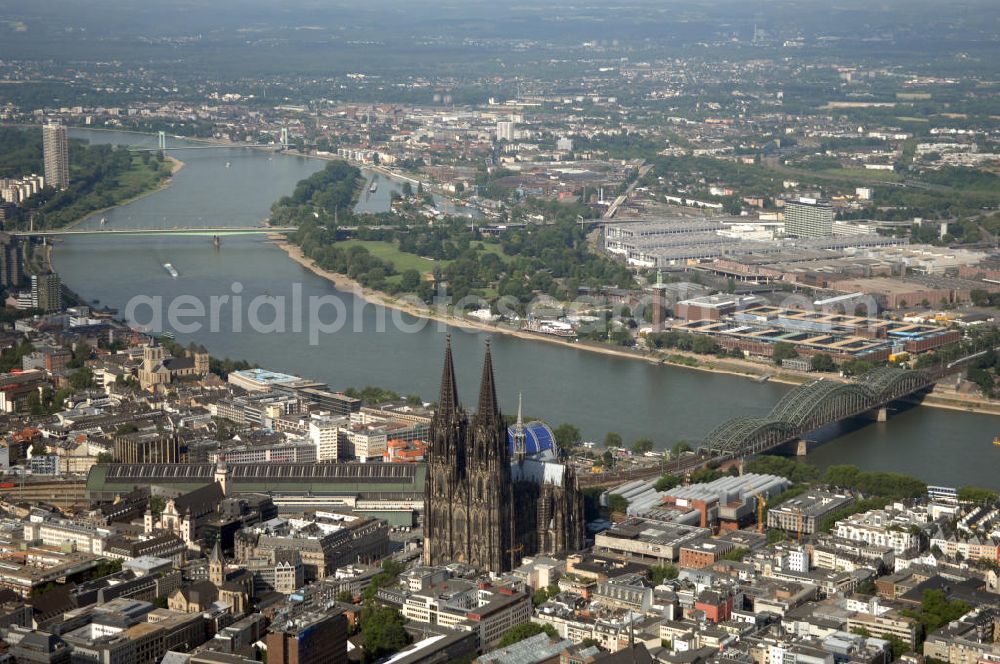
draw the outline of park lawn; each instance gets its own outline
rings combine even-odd
[[[902,180],[902,176],[898,173],[891,171],[837,168],[839,169],[828,169],[819,172],[822,174],[837,178],[852,179],[870,181],[887,181],[896,182]]]
[[[158,185],[162,178],[160,171],[161,163],[155,160],[150,160],[149,164],[144,164],[140,156],[132,156],[132,168],[116,177],[118,188],[127,191],[143,191],[148,190]],[[161,168],[168,169],[170,164],[164,164]]]
[[[392,263],[397,273],[401,273],[409,269],[414,269],[423,274],[431,271],[438,266],[443,267],[449,264],[450,260],[435,260],[399,250],[398,245],[392,241],[380,241],[353,239],[337,242],[337,245],[345,249],[355,246],[361,246],[367,249],[373,256]],[[478,244],[482,251],[495,254],[504,260],[510,258],[503,251],[501,245],[494,243],[479,242],[473,244]]]
[[[365,247],[371,255],[391,263],[396,273],[388,277],[387,282],[398,284],[401,280],[403,271],[414,269],[423,276],[430,272],[436,267],[445,267],[452,261],[446,260],[436,260],[401,251],[394,241],[378,241],[354,239],[337,242],[337,245],[345,249],[355,246]],[[504,260],[509,258],[503,251],[501,245],[493,243],[479,242],[473,244],[478,244],[482,251],[495,254]]]
[[[449,261],[443,260],[437,261],[399,250],[395,242],[351,239],[336,243],[345,250],[353,246],[361,246],[367,249],[373,256],[392,263],[397,273],[412,269],[416,270],[422,274],[429,272],[436,266],[446,266]]]
[[[504,252],[501,243],[476,242],[484,252],[492,253],[500,257],[505,263],[510,257]]]

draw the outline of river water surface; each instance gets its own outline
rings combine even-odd
[[[373,384],[435,401],[446,331],[452,333],[459,387],[466,407],[474,407],[486,335],[417,321],[407,315],[400,318],[420,330],[403,332],[390,323],[380,332],[377,308],[342,292],[297,264],[262,236],[225,236],[218,251],[207,236],[78,236],[59,241],[53,260],[65,283],[82,296],[123,311],[134,295],[173,297],[190,294],[207,303],[209,297],[232,294],[236,283],[246,301],[257,296],[293,298],[293,283],[306,303],[311,296],[340,296],[348,319],[362,322],[357,332],[352,325],[311,345],[308,332],[263,333],[202,330],[177,336],[179,341],[203,343],[214,356],[245,359],[268,368],[322,380],[335,389]],[[606,431],[619,431],[627,442],[646,436],[665,448],[680,439],[698,440],[723,420],[737,415],[766,413],[788,388],[780,385],[614,357],[496,334],[492,339],[496,377],[504,411],[512,412],[523,392],[525,413],[557,424],[571,421],[591,440],[601,441]],[[97,228],[103,215],[106,228],[140,228],[254,226],[265,220],[272,202],[294,190],[295,183],[324,166],[322,160],[237,148],[176,151],[185,165],[168,188],[82,222]],[[918,406],[892,416],[888,422],[862,426],[812,450],[809,459],[817,464],[852,463],[864,468],[909,473],[936,484],[1000,487],[1000,448],[990,443],[1000,431],[1000,418]],[[74,129],[71,135],[95,142],[156,146],[156,138],[137,134]],[[358,208],[373,211],[388,209],[390,191],[401,184],[385,176],[366,172],[380,181],[376,193],[363,195]],[[170,261],[180,274],[175,280],[162,267]]]

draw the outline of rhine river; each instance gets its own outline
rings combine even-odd
[[[290,321],[283,333],[231,331],[231,310],[223,305],[219,332],[209,329],[177,334],[178,341],[203,343],[214,356],[246,359],[267,368],[322,380],[335,389],[375,385],[436,401],[445,334],[451,331],[461,396],[467,408],[475,406],[485,335],[386,312],[340,291],[294,262],[262,236],[224,236],[218,251],[205,235],[76,237],[58,241],[53,260],[65,283],[85,299],[116,308],[122,313],[133,296],[163,297],[164,306],[178,296],[193,296],[209,306],[209,298],[240,292],[245,304],[259,295],[265,300],[287,298],[286,317],[296,291],[306,304],[311,296],[339,296],[349,325],[334,334],[319,334],[318,344],[311,345],[307,325],[295,332]],[[525,413],[555,424],[570,422],[578,426],[587,440],[601,441],[606,431],[619,431],[627,443],[646,436],[664,448],[681,439],[696,441],[729,416],[766,413],[789,387],[728,376],[653,364],[501,335],[493,336],[493,355],[503,410],[512,413],[522,392]],[[82,222],[93,228],[106,216],[106,228],[138,228],[252,226],[263,222],[273,201],[291,192],[298,181],[324,166],[325,161],[238,148],[173,152],[185,165],[168,188]],[[1000,487],[1000,449],[990,443],[1000,430],[1000,418],[919,406],[850,432],[811,451],[809,460],[820,465],[851,463],[866,469],[909,473],[936,484]],[[137,134],[73,129],[72,136],[94,141],[155,147],[156,138]],[[368,172],[379,182],[376,193],[362,195],[359,210],[387,210],[390,191],[400,185],[381,175]],[[393,315],[415,329],[403,331],[391,323]],[[174,280],[162,266],[169,261],[180,274]],[[136,318],[146,323],[150,308],[139,309]],[[263,307],[259,319],[270,320],[270,308]],[[382,329],[376,323],[383,314],[388,322]]]

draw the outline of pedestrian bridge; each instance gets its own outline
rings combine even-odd
[[[925,392],[933,385],[931,377],[924,372],[890,367],[882,367],[871,371],[848,383],[821,379],[798,386],[786,394],[765,417],[743,416],[728,420],[710,432],[700,447],[715,456],[736,457],[762,453],[783,444],[799,440],[808,433],[837,421],[870,413],[880,420],[885,418],[885,408],[889,403]]]

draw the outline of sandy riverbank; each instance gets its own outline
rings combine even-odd
[[[507,335],[522,339],[559,345],[569,348],[655,364],[668,364],[676,367],[731,375],[757,381],[766,376],[769,381],[795,385],[818,379],[816,374],[775,369],[761,364],[735,358],[714,358],[673,350],[665,354],[652,354],[593,343],[566,340],[558,337],[500,326],[458,317],[423,304],[403,300],[386,293],[365,288],[345,275],[329,271],[317,266],[313,260],[305,256],[299,247],[290,243],[282,236],[274,235],[269,238],[293,260],[317,275],[331,282],[339,290],[350,293],[369,303],[401,311],[413,316],[468,330]],[[932,407],[981,414],[1000,415],[1000,404],[945,389],[940,393],[927,395],[922,404]],[[666,361],[667,355],[689,358],[699,363],[691,365]],[[823,379],[844,380],[838,376],[824,375]]]

